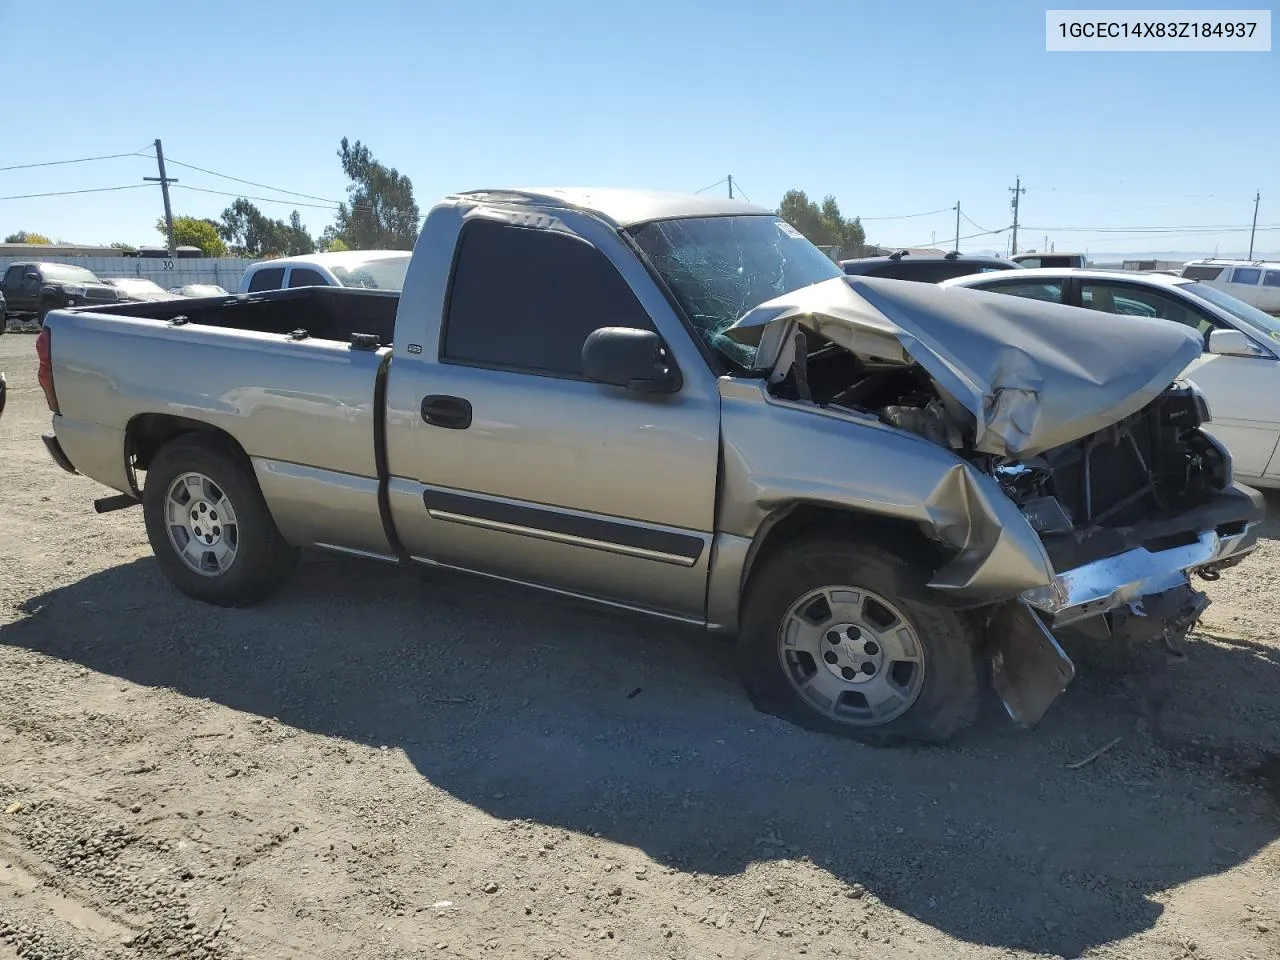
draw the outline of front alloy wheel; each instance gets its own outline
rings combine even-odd
[[[852,726],[873,726],[886,723],[904,714],[915,702],[924,684],[926,667],[925,654],[913,625],[897,606],[874,591],[848,586],[825,586],[807,593],[789,607],[778,635],[778,653],[788,680],[799,695],[814,709]]]
[[[943,742],[969,725],[975,718],[980,697],[973,627],[964,613],[937,602],[927,585],[933,565],[914,542],[904,537],[898,553],[867,537],[812,534],[769,552],[751,572],[743,604],[738,642],[739,663],[744,684],[757,708],[814,730],[855,738],[878,746],[910,741]]]

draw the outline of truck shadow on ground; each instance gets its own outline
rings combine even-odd
[[[0,640],[146,685],[162,686],[332,737],[401,748],[430,783],[499,818],[523,818],[628,844],[678,869],[732,876],[758,860],[807,858],[845,883],[861,883],[883,901],[948,934],[976,943],[1069,955],[1149,929],[1163,909],[1151,896],[1246,861],[1280,834],[1280,817],[1263,790],[1239,780],[1280,750],[1275,698],[1280,663],[1237,644],[1192,643],[1193,669],[1165,664],[1157,652],[1144,652],[1122,668],[1084,663],[1075,686],[1035,733],[1014,730],[993,702],[975,730],[945,748],[880,750],[803,731],[754,712],[734,677],[731,644],[652,622],[622,619],[524,590],[448,575],[423,576],[358,561],[312,559],[278,600],[250,610],[217,610],[178,597],[149,558],[116,567],[34,599],[42,611],[0,630]],[[1087,767],[1067,767],[1117,736],[1122,743]],[[1233,703],[1230,716],[1219,716],[1224,689]]]

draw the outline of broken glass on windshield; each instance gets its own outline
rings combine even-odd
[[[746,312],[767,301],[811,284],[843,276],[841,268],[785,221],[767,214],[679,219],[655,221],[632,230],[634,238],[690,318],[700,335],[714,350],[744,367],[750,367],[756,348],[727,339],[722,333]]]

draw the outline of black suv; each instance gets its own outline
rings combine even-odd
[[[102,282],[97,276],[87,269],[63,264],[36,262],[12,263],[8,266],[0,283],[0,295],[4,297],[8,317],[15,319],[35,319],[42,325],[46,314],[52,310],[88,304],[114,303],[126,298],[117,289]]]
[[[904,250],[885,256],[844,260],[840,264],[846,274],[852,275],[882,277],[928,283],[938,283],[944,280],[965,275],[999,270],[1020,269],[1019,264],[1001,258],[973,255],[965,255],[954,252],[943,254],[912,254]]]

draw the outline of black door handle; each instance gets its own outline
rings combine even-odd
[[[421,418],[428,424],[451,429],[467,429],[472,423],[472,407],[468,400],[457,397],[442,395],[429,395],[423,398],[421,406]]]

